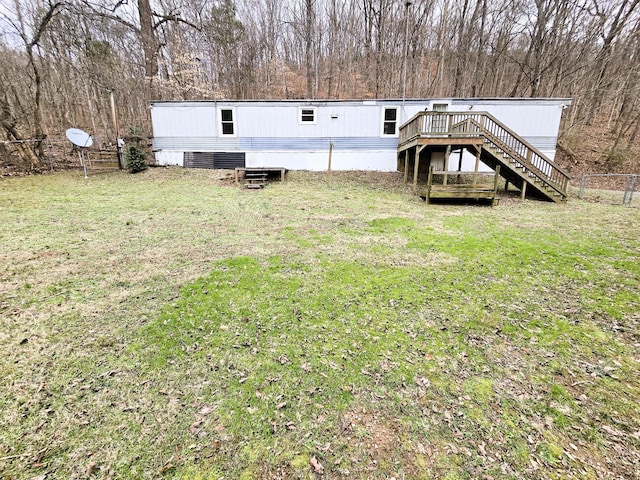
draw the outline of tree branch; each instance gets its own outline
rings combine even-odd
[[[49,8],[45,15],[42,18],[37,28],[31,41],[27,44],[27,48],[32,48],[39,43],[41,37],[50,21],[54,18],[53,17],[59,13],[59,9],[64,5],[64,1],[59,1],[53,4],[49,3]]]
[[[140,29],[135,25],[125,20],[117,15],[98,9],[92,5],[88,2],[83,2],[93,13],[103,18],[114,21],[123,25],[135,32],[139,34]],[[113,13],[119,6],[127,4],[126,0],[118,2],[112,11]]]
[[[162,25],[171,21],[185,24],[193,28],[197,31],[202,31],[201,27],[200,27],[185,19],[181,17],[179,13],[177,14],[172,13],[165,15],[161,15],[154,11],[153,14],[154,16],[158,17],[159,20],[153,24],[153,30],[155,31]]]
[[[111,11],[114,13],[120,6],[129,4],[128,3],[128,0],[119,0],[114,6]]]

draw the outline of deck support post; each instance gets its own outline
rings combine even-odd
[[[414,167],[413,188],[413,193],[417,195],[417,188],[419,169],[419,161],[420,153],[421,149],[420,148],[416,146],[415,152],[414,155]]]
[[[492,206],[495,206],[497,203],[496,197],[497,195],[498,185],[500,174],[500,165],[497,165],[495,170],[494,185],[492,201]]]
[[[521,200],[525,200],[527,185],[527,183],[524,179],[522,183],[521,194]]]
[[[409,149],[404,150],[404,183],[405,185],[408,181],[408,177],[409,159]]]
[[[475,186],[477,182],[478,173],[479,171],[480,155],[480,151],[479,149],[476,155],[476,160],[474,170],[473,180],[472,181],[472,185]]]
[[[444,162],[443,169],[446,173],[449,169],[449,158],[451,154],[451,145],[447,145],[444,157]],[[445,172],[443,180],[443,184],[446,185],[448,181],[447,175]]]

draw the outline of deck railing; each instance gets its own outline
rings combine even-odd
[[[570,176],[542,153],[503,124],[490,114],[486,112],[420,112],[413,117],[400,127],[399,138],[399,145],[421,138],[437,138],[448,137],[453,138],[476,137],[483,137],[484,146],[489,148],[495,154],[507,154],[516,162],[516,166],[532,172],[561,194],[566,195],[569,180]]]

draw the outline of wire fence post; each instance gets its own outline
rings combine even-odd
[[[45,143],[47,147],[47,156],[49,163],[50,171],[52,171],[54,170],[52,158],[51,149],[51,143],[48,138],[45,141]]]
[[[616,178],[621,179],[626,179],[622,201],[622,206],[630,206],[638,183],[639,174],[617,174],[583,174],[581,180],[580,189],[578,197],[583,200],[585,193],[587,180],[590,178],[603,178],[612,179]],[[618,189],[617,191],[622,191]]]
[[[626,184],[622,205],[624,206],[631,205],[633,194],[635,190],[637,180],[637,176],[630,176]]]
[[[578,196],[581,200],[583,197],[586,181],[587,175],[582,174],[581,183],[579,194]]]

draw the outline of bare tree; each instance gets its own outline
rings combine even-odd
[[[129,12],[123,12],[123,7],[128,3],[123,0],[119,0],[113,4],[103,5],[97,5],[90,1],[84,0],[83,5],[92,14],[118,22],[133,31],[139,39],[142,47],[144,62],[144,69],[148,90],[148,98],[157,99],[161,97],[161,91],[158,86],[159,64],[158,60],[159,56],[160,44],[158,40],[158,32],[167,22],[179,22],[196,29],[201,28],[183,17],[178,6],[169,5],[165,11],[159,13],[153,9],[149,0],[136,0],[137,18],[130,18]]]
[[[70,123],[111,137],[107,91],[131,93],[118,96],[123,124],[149,130],[148,100],[162,98],[293,98],[398,97],[404,87],[407,96],[566,96],[575,99],[567,117],[569,129],[603,117],[618,150],[627,148],[639,136],[637,124],[640,64],[640,0],[415,0],[408,13],[401,0],[134,0],[14,0],[0,12],[0,129],[7,138],[39,142],[26,163],[36,166],[42,154],[42,140],[48,130],[60,134]],[[406,54],[406,83],[401,79]]]
[[[624,35],[629,24],[634,21],[637,17],[640,4],[640,0],[623,0],[619,2],[604,2],[600,0],[592,0],[591,13],[598,21],[598,29],[602,43],[594,62],[594,71],[597,72],[595,82],[592,88],[591,108],[587,118],[589,123],[593,121],[596,112],[603,103],[605,93],[611,82],[609,73],[616,47],[616,42],[620,36]]]
[[[33,119],[33,137],[35,141],[34,148],[20,148],[20,152],[31,164],[32,169],[38,166],[45,157],[45,150],[44,141],[46,137],[43,121],[42,102],[42,86],[43,80],[37,56],[37,49],[43,36],[53,19],[60,11],[65,3],[61,1],[50,1],[45,4],[30,5],[29,18],[20,1],[14,0],[14,8],[12,16],[3,15],[4,21],[11,26],[22,41],[25,51],[27,63],[33,84],[32,111]],[[5,85],[5,94],[0,104],[1,122],[8,136],[16,141],[24,141],[23,137],[19,132],[17,128],[18,121],[13,114],[6,94],[7,90]]]

